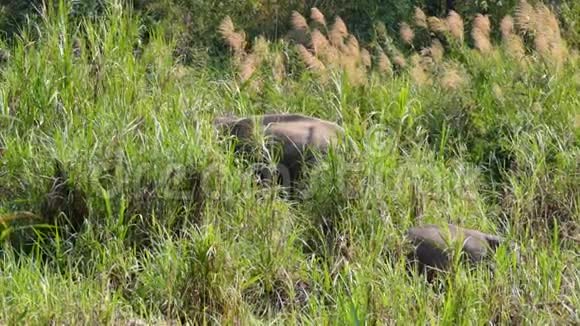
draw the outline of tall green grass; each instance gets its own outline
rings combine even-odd
[[[367,85],[356,86],[340,73],[332,74],[329,84],[297,69],[281,81],[267,80],[260,89],[239,82],[228,68],[192,68],[178,64],[173,55],[176,43],[161,27],[144,27],[140,17],[114,0],[100,19],[71,18],[65,4],[48,9],[39,25],[29,25],[10,49],[11,59],[0,68],[0,144],[7,149],[0,159],[0,217],[26,212],[41,215],[41,205],[51,184],[55,160],[63,162],[73,185],[85,191],[90,213],[83,231],[74,238],[61,234],[24,252],[12,244],[20,234],[34,234],[35,228],[25,223],[3,223],[0,269],[0,322],[8,324],[87,323],[121,324],[142,319],[151,323],[225,323],[392,324],[396,323],[443,324],[573,324],[579,321],[577,242],[579,216],[578,133],[573,124],[580,108],[577,60],[555,72],[539,60],[524,69],[502,53],[487,57],[468,49],[458,49],[471,81],[469,88],[457,91],[417,86],[405,70],[391,78],[372,74]],[[351,139],[313,170],[302,202],[285,201],[272,189],[261,189],[253,183],[251,168],[218,139],[210,123],[215,116],[232,113],[243,115],[275,111],[303,113],[341,122]],[[412,225],[447,222],[502,234],[517,244],[517,252],[503,245],[494,256],[495,272],[459,265],[432,285],[405,269],[403,232]],[[293,51],[281,43],[277,49],[293,59]]]

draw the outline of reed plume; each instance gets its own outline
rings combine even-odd
[[[308,69],[319,72],[325,70],[325,67],[323,63],[305,48],[302,44],[298,44],[297,46],[296,44],[297,49],[302,60],[307,65]]]
[[[318,8],[314,7],[310,9],[312,10],[311,11],[310,18],[315,22],[321,25],[322,26],[326,27],[326,21],[324,16],[320,10]]]
[[[447,28],[451,36],[460,42],[463,42],[464,36],[464,24],[462,19],[460,15],[456,12],[452,10],[451,10],[448,15],[445,22],[446,22]]]
[[[240,75],[240,79],[243,83],[244,82],[250,79],[256,70],[260,62],[260,59],[253,53],[246,56],[240,65],[239,71]]]
[[[444,68],[442,76],[440,80],[440,86],[445,89],[449,91],[454,91],[464,87],[468,84],[468,79],[466,74],[460,69],[454,65],[448,65]]]
[[[272,70],[274,78],[277,82],[282,82],[285,76],[286,70],[285,71],[284,59],[283,55],[281,52],[277,52],[273,59]]]
[[[404,22],[400,24],[400,29],[399,31],[401,39],[407,44],[412,45],[413,40],[415,36],[415,34],[412,28],[405,22]]]
[[[367,69],[371,67],[372,61],[371,63],[371,58],[370,54],[368,50],[363,48],[360,52],[361,64],[362,62],[363,66],[367,68]]]
[[[472,37],[474,40],[475,46],[479,51],[483,53],[489,53],[492,49],[492,45],[490,39],[491,24],[489,18],[489,16],[485,15],[477,14],[473,22]]]
[[[536,12],[531,4],[530,4],[525,0],[521,0],[515,10],[516,23],[519,29],[527,33],[534,33],[537,19],[536,18]]]
[[[383,73],[389,76],[391,76],[393,72],[391,62],[386,54],[381,50],[378,55],[377,61],[377,65],[379,72]]]
[[[239,58],[243,57],[246,53],[245,52],[246,40],[245,33],[241,32],[236,32],[233,22],[229,16],[226,16],[219,25],[218,30],[223,39],[225,40],[229,47],[233,50],[236,57]]]
[[[512,17],[508,15],[504,17],[501,21],[500,26],[502,37],[502,42],[505,50],[508,55],[514,58],[518,59],[522,59],[525,55],[525,49],[523,41],[519,35],[515,34],[514,21]]]
[[[329,37],[330,43],[339,49],[343,47],[344,43],[344,39],[348,34],[348,30],[345,23],[344,22],[341,18],[337,16],[334,23],[331,28],[329,32]]]
[[[440,19],[436,17],[428,17],[427,19],[428,25],[430,30],[434,32],[444,33],[448,31],[448,27],[445,21]]]
[[[311,39],[312,47],[314,51],[315,54],[320,54],[327,50],[330,46],[330,44],[326,37],[318,30],[314,29],[311,34]]]
[[[296,30],[305,31],[309,29],[308,24],[304,16],[302,16],[299,12],[295,11],[292,11],[291,17],[291,21],[292,27]]]
[[[430,47],[424,48],[420,51],[421,55],[424,56],[428,56],[432,58],[434,62],[441,62],[443,58],[444,54],[444,48],[440,41],[437,39],[433,39]]]
[[[428,28],[427,20],[427,16],[426,15],[420,8],[416,7],[415,8],[414,17],[414,21],[416,26],[419,27],[426,29]]]
[[[412,66],[411,65],[410,75],[414,83],[419,86],[424,86],[432,84],[432,81],[429,73],[422,63],[421,58],[416,52],[411,58],[411,62]]]

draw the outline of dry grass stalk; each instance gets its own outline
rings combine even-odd
[[[324,16],[320,10],[318,8],[314,7],[312,8],[311,9],[311,13],[310,18],[315,22],[323,26],[326,26],[326,21]]]
[[[446,19],[446,24],[451,36],[457,40],[461,42],[463,42],[464,36],[464,24],[462,19],[460,15],[456,12],[452,10],[451,10],[448,15]]]
[[[425,13],[419,8],[415,6],[414,21],[416,26],[419,27],[427,29],[428,27],[427,21],[427,17]]]
[[[427,19],[428,25],[430,30],[434,32],[444,33],[448,31],[448,27],[445,21],[442,20],[436,17],[428,17]]]
[[[329,39],[332,45],[336,46],[337,48],[341,48],[344,44],[344,39],[348,34],[348,30],[344,22],[341,18],[337,16],[334,23],[331,28],[331,29],[329,33]]]
[[[371,61],[371,57],[369,51],[363,48],[360,52],[361,63],[362,63],[364,67],[369,68],[370,68],[372,63]]]
[[[520,2],[516,8],[516,22],[519,29],[525,32],[530,33],[535,32],[536,23],[537,21],[536,17],[536,13],[532,5],[531,5],[525,0],[520,0]]]
[[[474,40],[475,46],[479,51],[483,53],[489,53],[492,49],[492,45],[490,39],[491,24],[488,16],[486,15],[477,14],[475,18],[473,23],[472,36]]]
[[[246,40],[245,33],[241,32],[236,32],[233,22],[229,16],[226,16],[219,25],[218,30],[222,37],[233,51],[236,57],[239,58],[244,57],[245,53]]]
[[[383,73],[389,76],[393,74],[392,66],[391,62],[386,54],[382,51],[379,52],[377,64],[379,72]]]
[[[319,72],[324,70],[325,68],[324,64],[304,47],[303,45],[299,44],[298,43],[297,48],[301,58],[310,70],[317,71]]]
[[[459,69],[453,66],[447,66],[443,72],[440,82],[440,86],[445,89],[450,91],[454,91],[464,87],[468,84],[467,76]]]
[[[309,28],[308,24],[304,16],[302,16],[299,12],[295,11],[292,11],[291,18],[291,23],[293,28],[298,31],[307,31]]]
[[[406,23],[404,22],[400,24],[400,31],[399,29],[401,39],[407,44],[411,45],[415,36],[413,29]]]

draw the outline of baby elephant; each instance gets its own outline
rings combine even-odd
[[[431,225],[426,225],[412,228],[407,231],[406,238],[413,244],[414,248],[408,258],[413,262],[417,264],[422,272],[427,272],[428,279],[432,279],[433,273],[437,270],[447,270],[451,264],[452,254],[455,248],[459,248],[462,255],[465,255],[470,263],[478,263],[489,257],[490,253],[494,251],[504,239],[500,237],[473,230],[459,227],[448,223],[448,228]]]
[[[214,125],[222,134],[233,135],[238,139],[237,153],[251,154],[256,152],[256,148],[266,148],[271,156],[277,157],[277,174],[281,177],[279,181],[285,186],[291,185],[298,181],[302,175],[304,165],[316,162],[315,152],[326,154],[331,145],[336,143],[337,139],[344,134],[344,130],[335,123],[312,117],[296,114],[268,114],[243,118],[228,117],[215,119]],[[259,171],[261,177],[269,181],[271,174],[265,167]],[[264,147],[260,146],[261,142],[257,137],[262,138]],[[260,158],[262,162],[267,160]]]

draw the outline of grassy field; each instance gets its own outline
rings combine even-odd
[[[243,34],[228,20],[216,27],[232,50],[232,60],[182,65],[176,56],[179,41],[160,27],[143,32],[141,17],[120,5],[111,5],[103,18],[72,20],[65,7],[46,12],[40,23],[28,25],[14,42],[0,40],[10,57],[0,63],[0,163],[0,324],[127,324],[138,321],[151,323],[298,324],[580,324],[579,258],[580,178],[580,65],[577,49],[568,49],[549,13],[537,8],[538,21],[522,21],[523,7],[515,17],[517,29],[510,29],[510,20],[492,23],[492,39],[483,16],[464,26],[460,16],[425,23],[446,42],[433,41],[419,17],[398,35],[389,35],[379,26],[365,49],[328,16],[326,23],[313,14],[322,38],[300,47],[284,40],[246,39],[249,44],[242,47]],[[229,146],[219,140],[210,122],[217,116],[259,114],[269,112],[300,112],[340,123],[350,138],[311,172],[303,201],[288,201],[277,195],[278,189],[256,187],[249,163],[234,156]],[[405,229],[417,224],[449,222],[502,235],[517,244],[517,251],[502,245],[493,258],[495,272],[459,264],[433,284],[406,270],[403,241]],[[49,199],[54,175],[61,168],[68,176],[62,204]],[[74,235],[62,215],[50,214],[52,205],[68,213],[70,222],[87,215],[84,225]],[[294,15],[295,36],[313,36],[312,24]],[[49,225],[56,219],[60,228]]]

